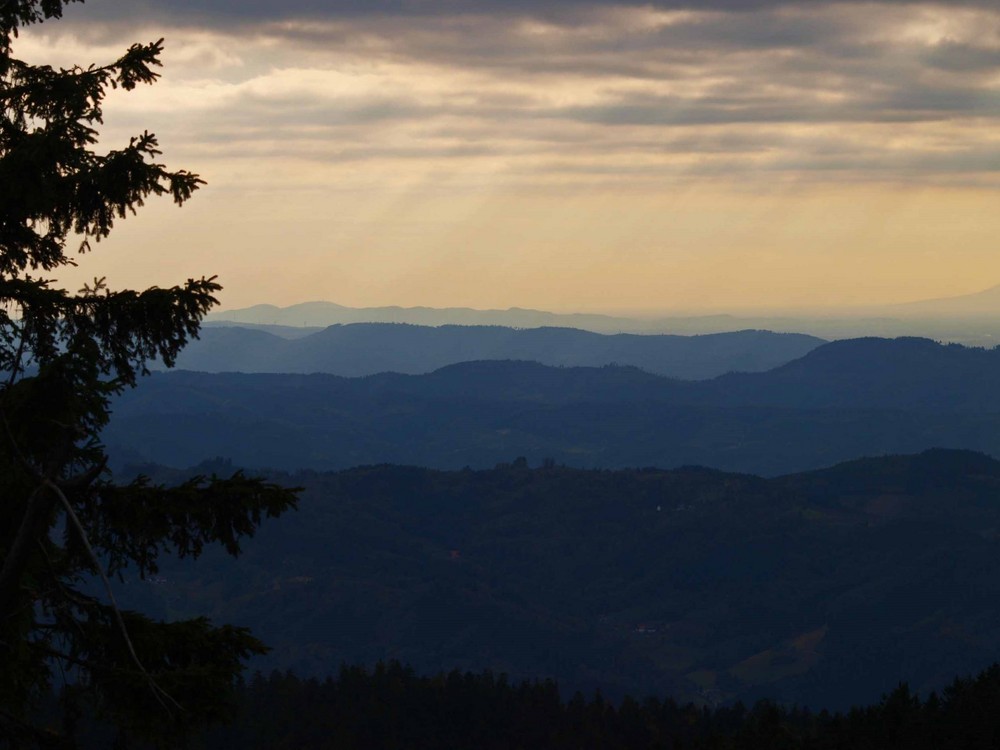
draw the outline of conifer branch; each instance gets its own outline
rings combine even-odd
[[[146,679],[150,688],[160,705],[172,716],[172,711],[165,701],[169,701],[177,710],[184,711],[183,707],[171,696],[159,686],[143,665],[139,657],[129,634],[110,582],[101,564],[90,543],[85,529],[72,506],[59,486],[47,478],[43,478],[44,484],[54,492],[75,528],[103,583],[121,635],[126,645],[133,663]]]

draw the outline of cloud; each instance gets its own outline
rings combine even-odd
[[[386,179],[408,179],[442,170],[469,180],[507,179],[587,183],[589,177],[618,175],[623,179],[688,179],[696,175],[751,181],[778,172],[806,179],[970,179],[979,172],[991,180],[1000,147],[1000,12],[993,3],[711,1],[650,3],[491,0],[366,2],[219,3],[195,0],[128,3],[92,0],[61,23],[36,29],[22,41],[37,59],[84,60],[151,33],[168,36],[165,77],[157,87],[116,98],[107,112],[111,138],[145,128],[153,116],[165,143],[177,143],[200,160],[241,160],[263,184],[275,170],[266,165],[313,160],[328,180],[370,182],[357,165],[379,164]]]
[[[485,14],[518,15],[553,18],[565,18],[596,11],[641,6],[661,11],[706,11],[743,14],[791,6],[810,9],[837,4],[828,0],[648,0],[639,4],[633,0],[287,0],[277,3],[266,0],[244,0],[238,3],[221,3],[214,0],[131,0],[126,4],[116,0],[89,0],[86,7],[103,18],[169,18],[195,22],[250,23],[297,18],[316,19],[374,17],[400,17],[411,18]],[[865,5],[877,6],[918,7],[925,4],[919,0],[872,0]],[[992,0],[948,0],[951,7],[990,8],[995,6]]]

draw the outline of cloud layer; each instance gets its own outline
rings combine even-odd
[[[154,26],[169,37],[168,78],[153,95],[122,102],[122,117],[145,115],[160,102],[162,130],[182,125],[173,115],[183,103],[185,124],[197,113],[199,124],[184,136],[192,149],[312,160],[329,164],[389,161],[461,164],[461,170],[548,183],[620,176],[630,179],[690,179],[692,175],[754,177],[779,173],[805,179],[991,179],[1000,161],[995,125],[1000,114],[1000,12],[986,3],[829,2],[662,2],[640,6],[616,2],[309,2],[223,4],[190,0],[129,4],[127,12],[105,0],[73,13],[63,33],[75,35],[82,55],[87,44],[111,47]],[[50,53],[68,46],[52,24]]]
[[[608,190],[647,196],[700,188],[752,193],[773,185],[958,187],[993,190],[1000,184],[1000,14],[994,0],[943,3],[740,0],[670,0],[650,3],[502,0],[374,0],[216,3],[209,0],[88,1],[61,21],[33,29],[20,40],[18,52],[33,59],[66,64],[111,58],[134,39],[167,37],[164,78],[156,87],[114,98],[108,111],[108,142],[154,126],[173,161],[209,175],[214,189],[261,193],[355,195],[513,193],[589,195]]]

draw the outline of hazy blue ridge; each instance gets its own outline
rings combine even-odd
[[[1000,340],[1000,290],[999,286],[975,295],[899,305],[886,305],[854,310],[842,309],[814,314],[787,312],[732,314],[685,314],[637,316],[633,317],[582,313],[560,313],[518,308],[482,310],[468,308],[390,307],[351,308],[327,302],[310,302],[284,308],[268,305],[210,313],[206,325],[251,326],[291,338],[334,324],[371,323],[401,323],[428,326],[502,326],[522,328],[568,327],[601,333],[674,334],[686,335],[719,333],[748,329],[810,334],[827,339],[855,338],[861,336],[920,336],[978,346],[992,346]]]
[[[1000,456],[1000,351],[947,346],[920,339],[864,339],[829,343],[766,373],[731,374],[704,381],[675,381],[631,367],[555,368],[531,362],[484,361],[455,364],[424,375],[380,374],[355,379],[330,375],[157,373],[117,399],[104,437],[117,464],[135,459],[183,467],[209,456],[225,456],[245,465],[290,468],[335,469],[370,463],[409,463],[439,468],[488,467],[504,456],[523,455],[536,462],[548,457],[571,466],[601,467],[705,465],[770,475],[819,467],[863,455],[912,452],[934,447],[968,448]]]
[[[821,339],[804,335],[751,330],[698,336],[603,334],[569,328],[514,328],[498,326],[467,326],[445,325],[437,327],[384,323],[359,323],[331,326],[296,336],[294,328],[267,326],[253,328],[210,326],[181,353],[177,364],[179,368],[208,372],[240,372],[327,373],[354,377],[382,372],[426,373],[451,364],[473,360],[529,360],[555,366],[601,366],[612,363],[635,366],[650,372],[686,379],[704,379],[732,371],[764,371],[795,359],[825,342]]]

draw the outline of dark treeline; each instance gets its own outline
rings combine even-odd
[[[484,750],[532,749],[669,750],[847,750],[935,750],[995,748],[1000,732],[1000,666],[995,665],[972,679],[958,679],[939,693],[921,698],[902,685],[873,705],[835,714],[781,706],[764,700],[749,708],[740,703],[712,708],[649,697],[640,703],[631,697],[614,704],[597,694],[588,699],[579,693],[564,701],[554,682],[511,682],[503,675],[454,672],[425,677],[394,661],[371,669],[345,666],[336,679],[301,679],[289,672],[255,676],[237,691],[238,713],[234,722],[196,737],[191,747],[201,750],[236,748],[243,750],[317,749],[360,750],[403,748],[410,750],[477,748]],[[110,736],[90,729],[80,744],[84,750],[106,746]]]

